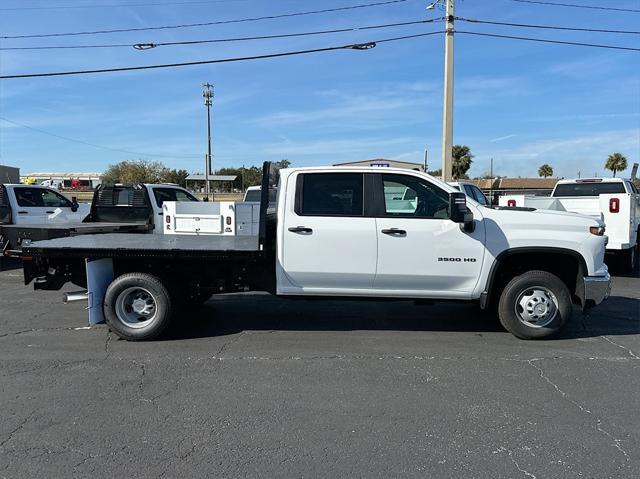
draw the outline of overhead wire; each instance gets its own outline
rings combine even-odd
[[[138,66],[66,71],[4,75],[0,75],[0,79],[7,79],[64,76],[116,72],[171,68],[189,66],[235,62],[302,55],[306,54],[350,49],[357,50],[367,50],[375,47],[377,44],[428,36],[438,34],[443,32],[437,31],[430,32],[389,38],[367,42],[320,48],[282,52],[250,56],[219,59],[184,62]]]
[[[0,39],[15,39],[38,38],[91,35],[132,32],[163,30],[209,26],[259,21],[319,14],[389,5],[403,3],[410,0],[386,0],[377,2],[338,7],[318,10],[285,13],[283,14],[269,15],[236,19],[223,20],[195,23],[146,27],[128,28],[70,32],[37,34],[15,35],[6,35],[0,36]]]
[[[462,17],[455,17],[455,20],[471,23],[482,24],[528,28],[537,29],[543,29],[567,31],[573,31],[586,32],[601,33],[628,34],[639,35],[640,31],[620,30],[590,28],[576,27],[571,27],[552,25],[527,24],[503,22],[486,20],[464,18]]]
[[[155,154],[136,152],[124,149],[115,148],[92,143],[86,141],[64,136],[34,127],[3,117],[0,117],[1,120],[14,125],[46,135],[60,139],[85,145],[100,149],[129,154],[142,157],[182,158],[197,158],[201,156],[196,154],[190,155],[177,155]]]
[[[222,38],[213,39],[166,42],[114,44],[63,45],[49,45],[29,47],[1,47],[0,50],[40,50],[63,49],[82,49],[105,48],[115,48],[122,47],[133,48],[139,50],[146,50],[163,46],[189,45],[260,40],[322,35],[329,34],[370,30],[412,25],[433,23],[442,20],[442,18],[403,22],[387,24],[326,30],[257,36]]]
[[[556,40],[506,35],[487,33],[475,32],[456,30],[456,33],[479,36],[492,37],[498,38],[519,40],[536,42],[568,45],[589,47],[620,50],[633,51],[640,51],[640,48],[611,45],[576,42]]]
[[[98,8],[129,7],[156,6],[184,6],[217,3],[246,2],[251,0],[189,0],[177,2],[153,2],[137,3],[115,4],[95,4],[73,5],[58,5],[23,7],[6,7],[0,8],[0,11],[12,11],[35,10],[46,10],[69,9]]]
[[[640,9],[634,9],[614,7],[595,6],[578,4],[574,4],[555,2],[546,1],[538,0],[510,0],[514,2],[534,4],[554,6],[558,6],[576,8],[599,10],[610,11],[627,12],[636,13],[640,13]]]

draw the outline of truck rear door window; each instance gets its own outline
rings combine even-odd
[[[620,182],[602,182],[600,183],[572,183],[558,184],[553,194],[553,197],[565,197],[588,196],[597,196],[601,194],[608,194],[625,193],[624,183]]]
[[[359,173],[315,173],[313,174],[303,174],[298,181],[297,189],[301,187],[301,193],[296,200],[296,211],[299,215],[318,216],[363,216],[363,175]]]

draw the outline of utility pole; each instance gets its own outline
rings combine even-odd
[[[452,157],[453,135],[453,111],[454,77],[454,0],[443,0],[446,4],[445,11],[446,28],[445,35],[445,52],[444,75],[444,95],[443,118],[442,162],[442,180],[447,181],[452,181]]]
[[[214,98],[213,86],[207,82],[203,84],[203,93],[204,103],[207,109],[207,152],[205,166],[205,191],[208,201],[210,194],[210,175],[212,172],[211,138],[211,117],[210,113],[213,96]]]
[[[425,148],[424,159],[424,172],[426,173],[428,169],[428,150],[429,149]]]

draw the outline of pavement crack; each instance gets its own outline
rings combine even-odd
[[[533,479],[537,479],[535,475],[526,470],[522,468],[513,456],[513,451],[504,447],[499,447],[497,451],[494,451],[494,453],[505,452],[507,452],[509,458],[511,462],[512,462],[519,472],[523,473],[526,477]]]
[[[0,447],[2,447],[12,439],[14,435],[20,431],[33,416],[35,412],[36,411],[32,412],[17,425],[8,435],[5,439],[0,442]]]
[[[104,346],[105,356],[104,360],[108,360],[111,355],[110,345],[111,339],[111,331],[109,330],[108,329],[107,334]]]
[[[603,335],[602,338],[613,345],[618,347],[626,351],[631,358],[638,360],[640,360],[640,356],[639,356],[633,351],[625,346],[614,341],[608,337]]]
[[[237,342],[244,336],[246,332],[242,330],[242,332],[238,334],[238,335],[222,344],[222,345],[219,350],[215,353],[213,357],[216,358],[222,359],[221,356],[228,347]]]
[[[573,399],[545,374],[543,369],[534,363],[543,360],[543,358],[534,358],[526,361],[530,366],[537,370],[539,376],[555,389],[556,392],[566,401],[578,408],[582,412],[596,419],[595,429],[613,441],[613,446],[621,452],[627,462],[631,459],[626,451],[622,446],[622,440],[614,436],[602,427],[602,419],[595,414],[590,410]]]

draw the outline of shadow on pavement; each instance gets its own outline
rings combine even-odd
[[[18,269],[22,268],[22,263],[20,259],[16,258],[8,258],[0,255],[0,271],[5,271]]]
[[[215,299],[203,305],[182,311],[176,319],[176,326],[163,338],[167,340],[190,339],[233,334],[245,331],[351,331],[355,330],[461,332],[487,333],[506,332],[497,319],[469,304],[441,303],[433,305],[417,305],[412,301],[372,302],[321,300],[289,300],[260,295],[243,300],[238,296],[222,300]],[[601,307],[588,311],[584,316],[577,307],[570,324],[558,335],[550,340],[592,337],[604,335],[624,335],[640,333],[640,299],[613,296]]]

